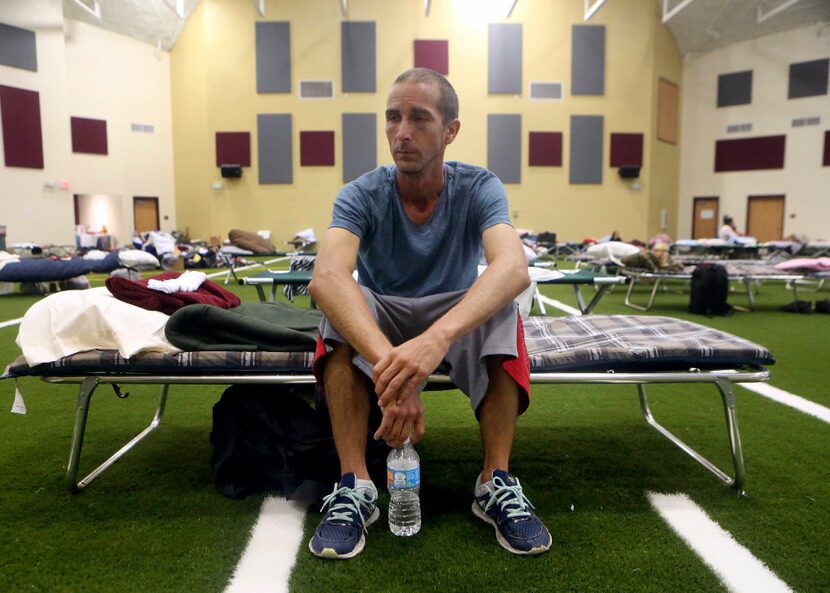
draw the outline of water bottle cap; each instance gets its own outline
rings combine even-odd
[[[404,445],[411,444],[411,437],[407,437],[403,444]]]

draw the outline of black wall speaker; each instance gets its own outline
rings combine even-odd
[[[623,165],[619,167],[619,176],[625,179],[634,178],[638,178],[640,174],[640,166],[628,165]]]
[[[241,177],[242,173],[242,168],[240,165],[232,164],[223,164],[220,166],[221,172],[221,176],[224,178],[237,178]]]

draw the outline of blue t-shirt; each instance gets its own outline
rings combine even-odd
[[[357,267],[360,283],[379,294],[407,297],[417,297],[470,288],[477,277],[477,267],[482,255],[482,233],[488,228],[499,223],[511,224],[505,190],[500,180],[492,173],[482,168],[457,162],[446,162],[444,166],[445,183],[431,219],[422,225],[415,225],[405,213],[396,184],[396,167],[392,165],[379,167],[345,186],[335,200],[331,227],[344,228],[360,238]]]

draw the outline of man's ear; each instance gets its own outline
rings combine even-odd
[[[455,139],[460,129],[460,122],[457,118],[448,124],[445,129],[445,144],[451,144]]]

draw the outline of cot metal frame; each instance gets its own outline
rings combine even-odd
[[[693,274],[687,273],[664,274],[648,272],[634,272],[623,269],[622,274],[630,279],[624,301],[625,305],[640,311],[648,311],[652,306],[659,288],[669,281],[680,281],[690,284]],[[739,282],[744,284],[749,310],[755,309],[756,295],[760,290],[761,283],[768,281],[784,281],[792,292],[794,300],[798,300],[798,286],[805,280],[805,275],[793,274],[748,274],[742,275],[729,276],[729,282]],[[653,284],[647,301],[645,305],[632,302],[632,293],[634,289],[642,280],[653,280]]]
[[[539,372],[530,374],[532,384],[629,384],[637,386],[640,408],[647,423],[726,485],[742,493],[745,480],[745,470],[733,388],[736,383],[768,381],[770,372],[764,368],[737,370],[701,370],[693,368],[685,372]],[[163,417],[170,385],[280,384],[307,384],[316,382],[312,374],[256,374],[247,370],[237,374],[195,375],[161,375],[101,373],[66,376],[43,376],[41,380],[56,384],[79,384],[74,425],[66,474],[66,484],[71,492],[78,493],[82,491],[159,427]],[[714,386],[719,392],[724,411],[728,445],[732,463],[732,476],[726,473],[657,421],[650,407],[646,389],[648,384],[685,384],[706,383]],[[88,474],[79,479],[81,457],[92,395],[101,384],[111,384],[118,397],[125,398],[118,385],[153,384],[162,386],[156,410],[149,424]],[[445,388],[451,384],[448,376],[432,375],[428,387]]]

